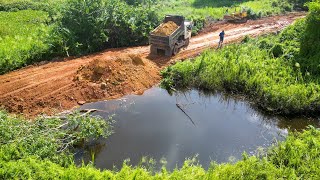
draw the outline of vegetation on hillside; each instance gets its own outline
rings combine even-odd
[[[320,99],[319,71],[320,63],[319,28],[316,28],[320,21],[319,17],[320,13],[319,1],[309,2],[310,12],[306,20],[300,20],[293,25],[282,32],[277,36],[269,36],[251,40],[247,38],[240,44],[231,45],[217,51],[209,50],[193,60],[186,61],[175,65],[166,69],[163,73],[164,79],[162,84],[168,88],[175,87],[183,87],[190,86],[213,90],[220,90],[243,94],[247,96],[265,110],[277,113],[288,114],[306,114],[319,113]]]
[[[0,110],[0,179],[112,179],[222,179],[294,179],[298,178],[311,179],[316,179],[320,178],[320,172],[318,168],[320,165],[320,131],[312,127],[301,133],[291,133],[284,142],[276,144],[263,153],[258,154],[254,156],[249,156],[244,153],[243,159],[233,164],[229,163],[219,164],[213,162],[207,171],[199,165],[195,159],[186,160],[182,168],[169,171],[164,167],[158,172],[153,171],[151,167],[144,165],[133,167],[124,163],[122,168],[118,171],[110,170],[106,170],[102,171],[94,168],[93,164],[77,166],[73,163],[72,150],[79,143],[89,139],[91,140],[102,136],[107,137],[112,132],[111,127],[111,121],[107,121],[92,117],[84,116],[77,114],[69,116],[65,121],[58,118],[40,118],[30,122],[20,117],[12,116]]]

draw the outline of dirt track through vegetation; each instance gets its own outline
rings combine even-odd
[[[31,66],[0,76],[0,105],[11,113],[20,113],[31,117],[42,113],[51,114],[65,110],[71,109],[76,106],[88,102],[117,98],[129,94],[140,94],[160,81],[160,70],[176,61],[196,56],[203,51],[209,48],[216,47],[218,43],[219,33],[222,29],[226,31],[225,43],[229,43],[241,41],[246,34],[252,37],[278,31],[289,25],[298,18],[304,17],[306,13],[294,13],[283,16],[269,17],[254,21],[249,21],[244,24],[232,24],[220,22],[211,25],[206,28],[198,35],[192,38],[188,47],[180,52],[177,56],[171,58],[160,56],[149,56],[149,46],[111,49],[98,53],[78,58],[67,58],[61,61],[51,62]],[[98,62],[103,64],[99,71],[92,66],[93,62]],[[83,78],[83,69],[85,69],[85,77],[92,75],[95,79]]]

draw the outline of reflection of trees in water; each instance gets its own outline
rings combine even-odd
[[[227,108],[234,109],[232,110],[237,110],[237,108],[245,108],[245,112],[252,117],[257,118],[261,124],[260,125],[268,128],[273,127],[277,127],[283,130],[297,131],[301,131],[305,129],[310,125],[316,127],[320,127],[320,118],[310,118],[301,116],[299,117],[287,117],[268,113],[260,109],[257,105],[250,101],[245,98],[244,96],[224,93],[215,91],[209,91],[190,89],[178,89],[180,90],[172,94],[176,97],[176,102],[182,105],[183,107],[188,108],[188,106],[196,103],[205,107],[212,102],[212,100],[218,99],[218,102],[222,104]],[[194,98],[195,92],[197,92],[197,96]]]

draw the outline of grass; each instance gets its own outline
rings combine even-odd
[[[289,134],[285,141],[275,144],[266,150],[253,156],[249,156],[244,152],[242,160],[235,163],[227,163],[219,164],[212,162],[208,170],[201,167],[194,158],[185,161],[182,168],[169,171],[163,167],[161,171],[155,172],[152,167],[152,161],[143,163],[139,166],[133,167],[124,163],[120,170],[100,170],[95,168],[93,164],[77,166],[74,164],[71,151],[75,143],[84,138],[96,138],[110,135],[110,125],[103,120],[90,117],[83,117],[76,114],[68,117],[66,121],[54,118],[47,119],[41,118],[33,122],[29,122],[22,118],[10,115],[0,110],[0,179],[112,179],[222,179],[320,179],[320,173],[318,169],[320,165],[320,130],[311,127],[303,132],[299,133],[295,132]],[[60,153],[59,149],[69,143],[71,143],[67,151]],[[73,131],[75,126],[79,126],[78,131]]]
[[[24,10],[23,11],[13,12],[0,12],[0,74],[16,69],[31,63],[38,60],[43,60],[46,54],[48,54],[53,45],[53,34],[51,33],[52,27],[47,24],[48,20],[48,14],[42,11]]]
[[[28,10],[38,10],[51,11],[51,9],[55,9],[55,7],[57,7],[66,2],[66,0],[0,0],[0,11],[11,11]]]

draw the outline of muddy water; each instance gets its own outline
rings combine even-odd
[[[128,96],[121,99],[87,104],[80,109],[96,108],[104,111],[95,114],[106,118],[113,114],[116,121],[113,135],[103,142],[104,145],[90,149],[95,152],[95,164],[97,168],[107,169],[120,168],[124,160],[130,159],[130,164],[135,165],[139,164],[142,157],[146,156],[154,158],[158,162],[165,157],[166,161],[166,166],[170,169],[181,165],[186,158],[198,155],[198,160],[205,168],[209,166],[210,161],[225,162],[239,160],[244,151],[250,154],[254,154],[258,147],[267,147],[276,140],[282,140],[287,134],[290,129],[302,130],[309,124],[319,126],[318,120],[304,119],[289,119],[264,115],[252,108],[248,102],[219,94],[205,94],[196,90],[176,93],[169,95],[166,90],[156,87],[147,91],[141,96]],[[87,161],[92,159],[90,155],[81,153],[76,156],[78,159],[83,158]]]

